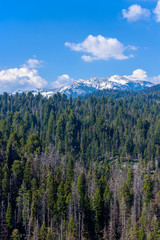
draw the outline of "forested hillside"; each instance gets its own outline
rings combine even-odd
[[[5,93],[0,96],[0,239],[7,240],[20,240],[24,239],[31,240],[111,240],[160,240],[160,234],[160,104],[160,90],[156,90],[135,94],[123,93],[125,97],[106,96],[96,97],[92,96],[87,99],[78,98],[74,99],[58,94],[48,99],[43,98],[40,94],[34,97],[31,93],[11,96]]]

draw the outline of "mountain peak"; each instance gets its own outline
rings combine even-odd
[[[68,97],[71,93],[73,97],[77,97],[79,95],[83,95],[87,94],[92,93],[98,90],[110,89],[119,90],[140,90],[153,86],[153,83],[145,81],[146,80],[133,79],[132,77],[126,76],[125,76],[114,75],[106,78],[101,78],[91,77],[90,79],[86,80],[80,79],[76,81],[69,85],[64,86],[58,89],[35,89],[28,91],[23,91],[19,89],[18,90],[13,92],[12,95],[14,95],[18,92],[20,94],[23,92],[27,93],[28,92],[32,92],[33,95],[40,93],[45,97],[49,98],[50,97],[54,94],[58,92],[62,94],[66,94]]]

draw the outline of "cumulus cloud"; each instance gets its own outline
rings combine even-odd
[[[132,75],[128,76],[130,79],[137,80],[147,80],[148,79],[147,72],[141,69],[136,69],[138,70],[133,71]]]
[[[149,9],[143,8],[139,5],[137,4],[133,4],[135,5],[131,5],[127,10],[125,9],[122,10],[123,18],[126,18],[129,22],[133,22],[137,21],[141,19],[144,19],[150,17],[151,13]]]
[[[155,9],[154,8],[154,13],[156,16],[156,21],[159,22],[160,22],[160,0],[159,0]]]
[[[64,75],[58,76],[57,80],[52,83],[52,87],[54,88],[58,88],[62,87],[66,85],[68,85],[74,82],[74,79],[72,78],[67,74],[62,74]]]
[[[22,65],[24,66],[22,67],[31,68],[40,68],[43,62],[44,61],[40,61],[36,59],[28,59],[26,63]]]
[[[109,59],[124,60],[134,56],[132,55],[128,55],[130,56],[125,55],[124,53],[127,49],[134,50],[132,45],[132,49],[129,48],[124,46],[122,43],[115,38],[106,38],[100,35],[96,36],[89,35],[83,42],[77,44],[73,43],[66,42],[65,45],[67,47],[74,51],[88,53],[87,55],[83,55],[81,58],[86,62],[91,62],[97,60],[107,60]]]
[[[13,68],[5,69],[0,71],[0,91],[3,92],[5,91],[8,92],[14,91],[18,89],[19,88],[24,90],[26,89],[39,88],[43,87],[47,85],[47,82],[40,76],[39,75],[38,70],[36,69],[39,65],[40,62],[38,60],[34,59],[30,59],[21,67],[17,68]]]
[[[155,84],[160,84],[160,75],[156,76],[151,78],[151,82],[153,82]]]
[[[159,76],[149,77],[147,73],[147,72],[142,69],[138,69],[134,71],[133,71],[132,75],[124,76],[130,79],[133,79],[134,81],[138,80],[142,81],[146,81],[151,82],[155,84],[160,84],[160,74]]]

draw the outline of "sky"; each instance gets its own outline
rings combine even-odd
[[[95,1],[87,0],[44,0],[20,0],[1,0],[0,15],[0,92],[10,92],[18,89],[47,88],[57,88],[79,79],[88,79],[91,77],[108,77],[113,75],[132,76],[136,74],[138,80],[140,79],[160,83],[160,0],[119,0],[115,1],[103,0]]]

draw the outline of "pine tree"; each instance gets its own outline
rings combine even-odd
[[[21,234],[20,234],[18,229],[14,229],[12,233],[11,238],[13,240],[21,240]]]
[[[143,181],[144,186],[143,184],[143,189],[145,193],[145,200],[146,204],[150,204],[149,203],[151,200],[153,196],[153,192],[152,194],[153,188],[153,182],[150,175],[148,174],[146,174]]]
[[[100,219],[102,211],[102,201],[99,187],[98,186],[94,194],[93,195],[91,202],[91,205],[94,213],[95,227],[97,233],[99,233],[100,229],[100,227],[101,219]]]
[[[56,186],[54,180],[53,174],[50,168],[48,175],[47,182],[46,190],[47,202],[47,204],[48,208],[53,212],[55,207],[56,199]]]
[[[146,240],[146,236],[145,231],[143,225],[142,225],[139,231],[138,240]]]
[[[27,153],[30,154],[40,154],[41,150],[41,145],[39,137],[37,134],[33,134],[29,136],[27,140],[25,148]]]
[[[67,198],[68,194],[69,195],[71,191],[71,189],[73,178],[73,169],[72,162],[69,160],[67,164],[66,171],[66,178],[64,186],[64,190],[66,198]]]
[[[6,221],[7,225],[10,230],[13,228],[13,222],[12,211],[11,204],[9,203],[7,208],[6,215]]]
[[[139,224],[135,223],[133,229],[130,234],[131,236],[131,240],[137,240],[138,238],[139,230],[138,229],[138,225]]]
[[[46,140],[48,144],[51,143],[55,142],[52,140],[54,140],[55,130],[55,115],[53,109],[52,109],[50,113],[49,119],[48,122],[48,126],[46,136]]]
[[[47,229],[45,225],[45,222],[43,222],[43,223],[40,230],[40,240],[46,240],[47,234]]]
[[[53,234],[49,228],[48,229],[46,237],[46,240],[54,240]]]
[[[65,143],[67,147],[67,151],[75,152],[77,147],[77,122],[75,114],[71,111],[68,117],[68,121],[66,125],[66,126]]]
[[[57,194],[57,205],[58,217],[61,223],[60,226],[61,224],[60,229],[60,239],[62,240],[63,238],[63,219],[65,218],[66,210],[66,205],[64,193],[64,185],[62,181],[61,182],[59,186],[58,185]]]
[[[64,144],[65,128],[65,120],[63,115],[61,115],[58,120],[57,122],[56,135],[56,143],[59,153],[64,154],[65,149]]]
[[[2,180],[2,198],[5,202],[6,203],[8,199],[8,195],[10,190],[10,181],[9,183],[10,179],[10,176],[9,169],[7,164],[5,164],[3,169],[2,170],[3,177]]]
[[[14,132],[10,135],[7,145],[6,152],[8,166],[10,169],[12,165],[14,161],[15,160],[20,160],[20,146],[17,134]]]
[[[71,215],[69,220],[68,227],[68,238],[66,239],[70,240],[68,239],[72,240],[70,239],[77,239],[75,238],[76,232],[76,228],[74,219],[73,215]]]
[[[80,199],[80,205],[83,209],[84,205],[85,201],[84,203],[85,198],[84,200],[85,196],[85,188],[84,175],[80,176],[79,175],[77,182],[77,188]]]
[[[64,185],[62,180],[59,186],[58,185],[57,194],[57,204],[58,216],[61,218],[59,219],[63,219],[65,217],[66,209],[65,201],[64,190]]]

